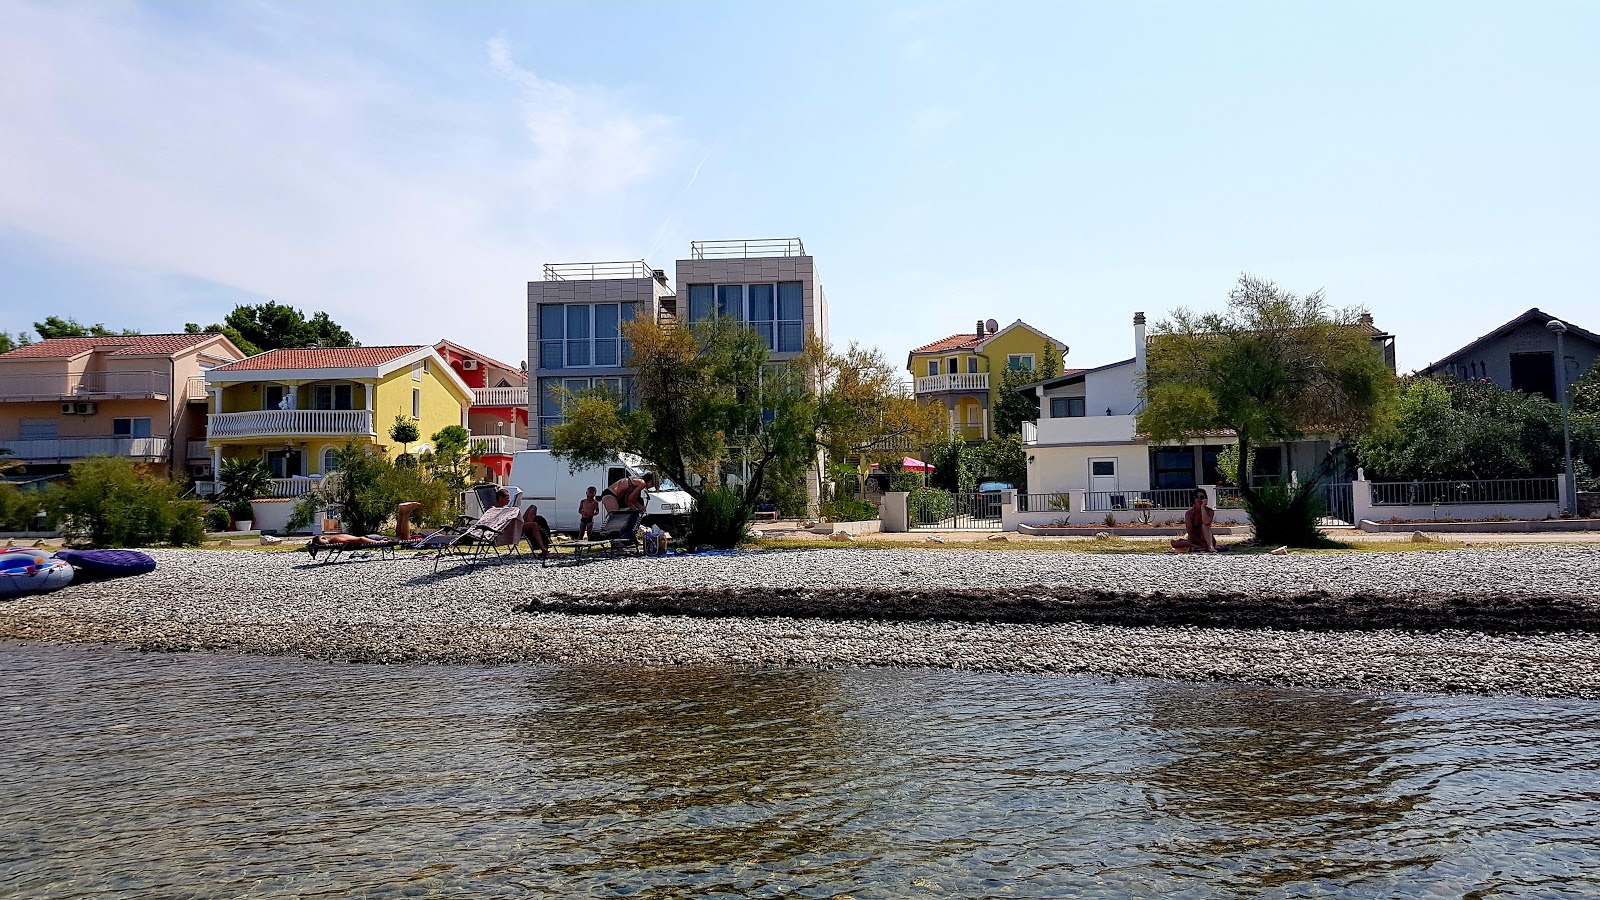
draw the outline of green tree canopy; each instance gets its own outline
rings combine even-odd
[[[333,321],[326,312],[318,311],[308,319],[300,309],[272,301],[259,304],[241,304],[228,313],[223,322],[202,327],[193,322],[185,325],[187,333],[220,333],[228,337],[242,350],[251,355],[273,349],[287,348],[360,346],[352,334]]]
[[[0,353],[5,353],[29,345],[32,341],[26,332],[20,332],[15,335],[4,332],[0,332]]]
[[[1047,341],[1039,367],[1035,370],[1003,369],[1000,374],[1001,385],[992,418],[995,437],[1003,437],[1020,434],[1022,422],[1036,422],[1039,416],[1038,403],[1018,393],[1018,389],[1038,382],[1054,378],[1061,373],[1061,355],[1053,343]]]
[[[1242,460],[1261,444],[1294,441],[1310,435],[1330,436],[1340,445],[1376,427],[1390,405],[1398,382],[1371,338],[1360,308],[1330,309],[1320,291],[1303,297],[1246,274],[1230,293],[1225,312],[1200,314],[1182,308],[1154,327],[1147,354],[1148,365],[1142,392],[1145,402],[1136,424],[1154,442],[1181,441],[1221,430],[1234,432]],[[1241,497],[1252,511],[1259,498],[1248,478],[1240,478]]]
[[[41,322],[35,322],[34,327],[41,339],[69,337],[128,335],[138,334],[137,330],[125,329],[119,332],[114,331],[99,323],[86,326],[73,319],[50,315]]]

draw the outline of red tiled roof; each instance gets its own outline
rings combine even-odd
[[[913,354],[918,353],[941,352],[960,349],[972,349],[992,334],[981,337],[975,333],[953,335],[912,350]]]
[[[271,350],[218,368],[212,371],[231,371],[334,368],[368,368],[378,366],[419,350],[431,349],[430,345],[411,345],[407,346],[389,346]]]
[[[6,359],[63,359],[76,356],[87,351],[103,350],[115,355],[175,354],[214,339],[218,334],[162,334],[73,337],[47,339],[13,350],[0,356]]]
[[[440,350],[443,356],[442,349],[447,348],[452,350],[463,356],[477,359],[494,367],[508,370],[513,373],[519,372],[519,367],[514,367],[447,339],[442,339],[433,347]],[[522,382],[526,383],[526,377],[524,373]]]

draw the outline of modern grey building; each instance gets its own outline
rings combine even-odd
[[[803,348],[807,335],[827,340],[827,303],[813,261],[798,238],[691,242],[689,258],[676,260],[676,293],[663,271],[643,261],[545,264],[542,280],[528,282],[528,353],[530,377],[529,415],[536,446],[549,447],[549,428],[561,422],[564,394],[603,385],[626,397],[631,391],[632,370],[625,365],[630,350],[620,333],[621,323],[640,317],[652,317],[659,322],[695,322],[717,315],[737,319],[764,337],[775,361],[795,358]]]
[[[1420,373],[1432,376],[1452,375],[1464,379],[1487,379],[1498,386],[1556,399],[1556,339],[1547,326],[1549,321],[1561,318],[1533,308],[1441,360],[1422,369]],[[1563,319],[1568,327],[1563,344],[1566,384],[1571,384],[1600,359],[1600,336]]]

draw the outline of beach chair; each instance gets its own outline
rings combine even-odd
[[[492,507],[470,525],[440,546],[435,557],[435,573],[444,559],[451,558],[475,564],[484,560],[516,552],[516,547],[522,537],[522,520],[518,509],[514,504],[503,507]]]
[[[305,548],[315,561],[321,555],[320,563],[324,565],[349,555],[351,559],[374,557],[380,560],[395,560],[395,550],[403,545],[397,540],[377,539],[369,543],[359,544],[338,543],[334,544],[321,544],[321,535],[314,535]]]

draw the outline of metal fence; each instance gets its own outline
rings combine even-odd
[[[1085,506],[1088,511],[1113,511],[1143,509],[1176,510],[1185,509],[1192,504],[1195,489],[1182,488],[1178,489],[1160,489],[1137,491],[1095,491],[1085,492]]]
[[[1244,505],[1240,495],[1240,489],[1236,486],[1217,486],[1216,491],[1216,508],[1241,509]]]
[[[1411,506],[1534,503],[1558,503],[1558,480],[1554,478],[1408,482],[1384,482],[1371,484],[1373,506],[1400,505]]]
[[[1017,497],[1019,511],[1026,512],[1060,512],[1064,514],[1071,511],[1071,492],[1019,493]]]
[[[950,493],[932,490],[919,490],[911,493],[907,502],[909,525],[914,529],[995,531],[1001,530],[1003,496],[1002,492],[968,493]]]

